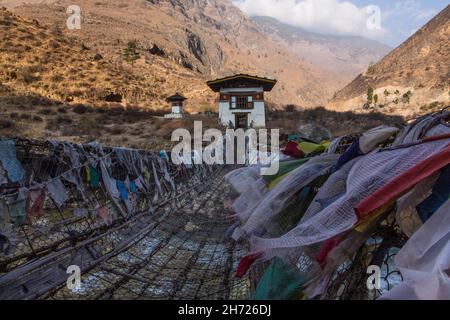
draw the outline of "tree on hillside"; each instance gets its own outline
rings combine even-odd
[[[134,66],[134,62],[139,59],[140,55],[137,50],[137,42],[133,40],[133,41],[128,42],[127,47],[123,50],[122,55],[125,61],[126,61],[132,65],[133,66]]]
[[[367,69],[366,74],[369,75],[374,75],[376,71],[376,68],[373,62],[370,62],[370,63]]]
[[[374,91],[372,87],[369,87],[367,93],[367,102],[369,105],[372,104],[373,100],[373,95]]]

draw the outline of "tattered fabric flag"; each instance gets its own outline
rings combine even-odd
[[[0,198],[0,232],[4,232],[7,228],[10,218],[9,217],[9,211],[8,209],[6,200],[4,198]]]
[[[9,178],[11,182],[15,183],[20,181],[24,178],[25,172],[21,164],[18,160],[16,156],[16,151],[15,142],[12,140],[4,140],[0,142],[0,161],[3,167],[7,172]]]
[[[300,275],[296,269],[288,266],[279,258],[275,258],[268,268],[266,269],[257,286],[253,298],[255,300],[284,300],[295,299],[301,297],[301,286],[305,283],[306,278]]]
[[[378,145],[387,140],[399,131],[399,129],[395,127],[380,126],[367,131],[360,137],[359,142],[359,147],[362,153],[366,154],[375,149]]]
[[[138,192],[138,188],[135,182],[136,181],[130,181],[130,190],[132,193],[136,193]]]
[[[8,200],[8,203],[9,215],[11,219],[14,223],[18,225],[22,225],[25,223],[26,219],[26,207],[28,196],[28,189],[26,188],[20,188],[18,192],[17,196],[14,196]]]
[[[397,254],[394,259],[395,265],[402,274],[403,281],[392,289],[384,294],[380,299],[387,300],[446,300],[450,299],[450,219],[450,199],[440,207],[440,208],[408,241]]]
[[[167,168],[167,164],[161,159],[159,158],[157,159],[161,170],[163,172],[164,178],[170,185],[173,191],[174,190],[175,192],[176,188],[176,187],[171,176],[170,175]]]
[[[88,166],[86,167],[84,167],[84,172],[85,176],[84,176],[87,183],[90,184],[91,179],[90,174],[90,167]]]
[[[164,159],[168,159],[167,160],[169,159],[167,152],[165,150],[161,150],[159,153],[160,157]]]
[[[298,148],[298,144],[297,142],[289,141],[286,147],[283,151],[284,154],[295,158],[301,158],[305,156],[304,152]]]
[[[111,225],[113,221],[113,218],[107,206],[105,205],[100,205],[102,206],[98,206],[95,210],[95,214],[96,216],[101,218],[106,224]]]
[[[398,198],[419,182],[448,164],[450,148],[450,139],[446,140],[437,140],[410,147],[374,153],[370,153],[357,161],[351,170],[348,176],[345,195],[340,198],[327,207],[305,221],[302,221],[283,236],[276,238],[263,238],[255,236],[251,238],[251,245],[253,250],[264,250],[264,259],[269,259],[280,254],[285,254],[289,250],[298,250],[298,248],[325,241],[336,235],[353,228],[358,220],[370,215],[377,209],[390,201]],[[396,181],[392,184],[393,176]]]
[[[96,188],[98,188],[100,185],[100,175],[97,169],[92,166],[89,166],[89,174],[90,180],[89,182],[91,187]]]
[[[77,189],[80,193],[82,197],[86,200],[85,197],[86,193],[86,189],[80,174],[79,170],[71,170],[62,174],[62,178],[68,182],[69,182],[76,186]]]
[[[158,177],[157,173],[156,168],[153,162],[152,163],[152,167],[155,181],[157,189],[158,189],[159,193],[163,194],[162,193],[162,191],[161,184]]]
[[[355,212],[360,220],[387,203],[403,195],[414,187],[418,183],[450,164],[450,141],[443,140],[448,143],[446,147],[441,150],[437,149],[436,153],[406,170],[401,174],[395,177],[385,185],[364,199],[359,202],[355,208]],[[444,178],[443,184],[449,188]]]
[[[422,221],[425,222],[449,199],[450,191],[450,165],[447,165],[442,171],[440,176],[433,188],[430,196],[417,206],[417,211]]]
[[[27,208],[27,214],[34,216],[40,216],[43,214],[43,210],[46,197],[46,192],[45,188],[41,186],[38,186],[29,190],[29,200]]]
[[[0,162],[0,186],[2,186],[4,184],[8,183],[7,174],[7,173],[2,166]]]
[[[132,213],[131,203],[130,202],[129,195],[129,191],[125,183],[125,182],[117,180],[116,181],[117,187],[119,191],[120,195],[120,197],[125,206],[129,215],[130,214]]]
[[[48,190],[50,196],[57,206],[59,207],[63,206],[66,201],[67,201],[68,197],[66,189],[60,178],[58,178],[54,180],[47,184],[47,192]]]
[[[129,193],[127,188],[126,187],[125,183],[122,181],[116,180],[117,189],[119,190],[120,198],[125,201],[127,201],[129,197]]]
[[[112,198],[112,199],[116,200],[120,198],[120,195],[116,184],[115,179],[111,178],[104,162],[105,161],[101,161],[100,164],[102,179],[104,186],[109,194]]]
[[[142,176],[139,176],[134,182],[135,186],[137,187],[139,192],[145,193],[148,188]]]
[[[143,172],[144,178],[147,182],[150,178],[150,173],[147,166],[145,166]]]
[[[131,191],[131,188],[130,184],[131,182],[129,176],[127,175],[124,181],[126,188]]]
[[[342,234],[336,236],[329,239],[324,242],[319,253],[316,258],[316,260],[322,268],[324,268],[327,262],[327,258],[329,253],[343,241],[345,236]]]
[[[245,275],[252,265],[258,258],[262,256],[263,252],[259,251],[257,252],[251,253],[241,259],[239,263],[235,274],[236,278],[241,278]]]
[[[89,217],[89,213],[88,209],[84,208],[77,208],[73,210],[73,214],[78,217],[82,217],[85,218]]]
[[[123,217],[126,217],[126,214],[123,209],[120,205],[119,201],[120,199],[120,194],[118,188],[117,190],[116,180],[110,177],[109,173],[106,167],[106,165],[104,159],[99,162],[102,177],[102,181],[105,188],[111,199],[114,203],[116,207],[120,212]]]

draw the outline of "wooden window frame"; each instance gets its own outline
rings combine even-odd
[[[233,93],[229,95],[230,97],[229,102],[229,106],[231,110],[250,110],[254,109],[254,93],[243,93],[241,94],[237,93]]]

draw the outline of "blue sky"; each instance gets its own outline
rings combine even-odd
[[[449,4],[450,0],[328,0],[235,0],[234,3],[249,15],[263,15],[270,16],[288,24],[300,27],[307,30],[323,34],[342,35],[356,35],[374,39],[394,47],[400,44]]]

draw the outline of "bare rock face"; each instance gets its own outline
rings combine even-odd
[[[157,45],[156,44],[152,44],[154,45],[149,49],[148,50],[150,54],[155,55],[162,57],[164,57],[166,56],[166,52],[161,48]]]
[[[298,131],[302,138],[303,137],[314,142],[319,143],[325,140],[331,140],[332,136],[332,135],[331,131],[323,126],[316,124],[306,124],[306,125],[299,126]]]
[[[187,30],[187,45],[189,49],[190,52],[203,64],[204,64],[204,56],[206,52],[205,46],[204,45],[201,39],[198,35],[194,33],[189,30]]]

